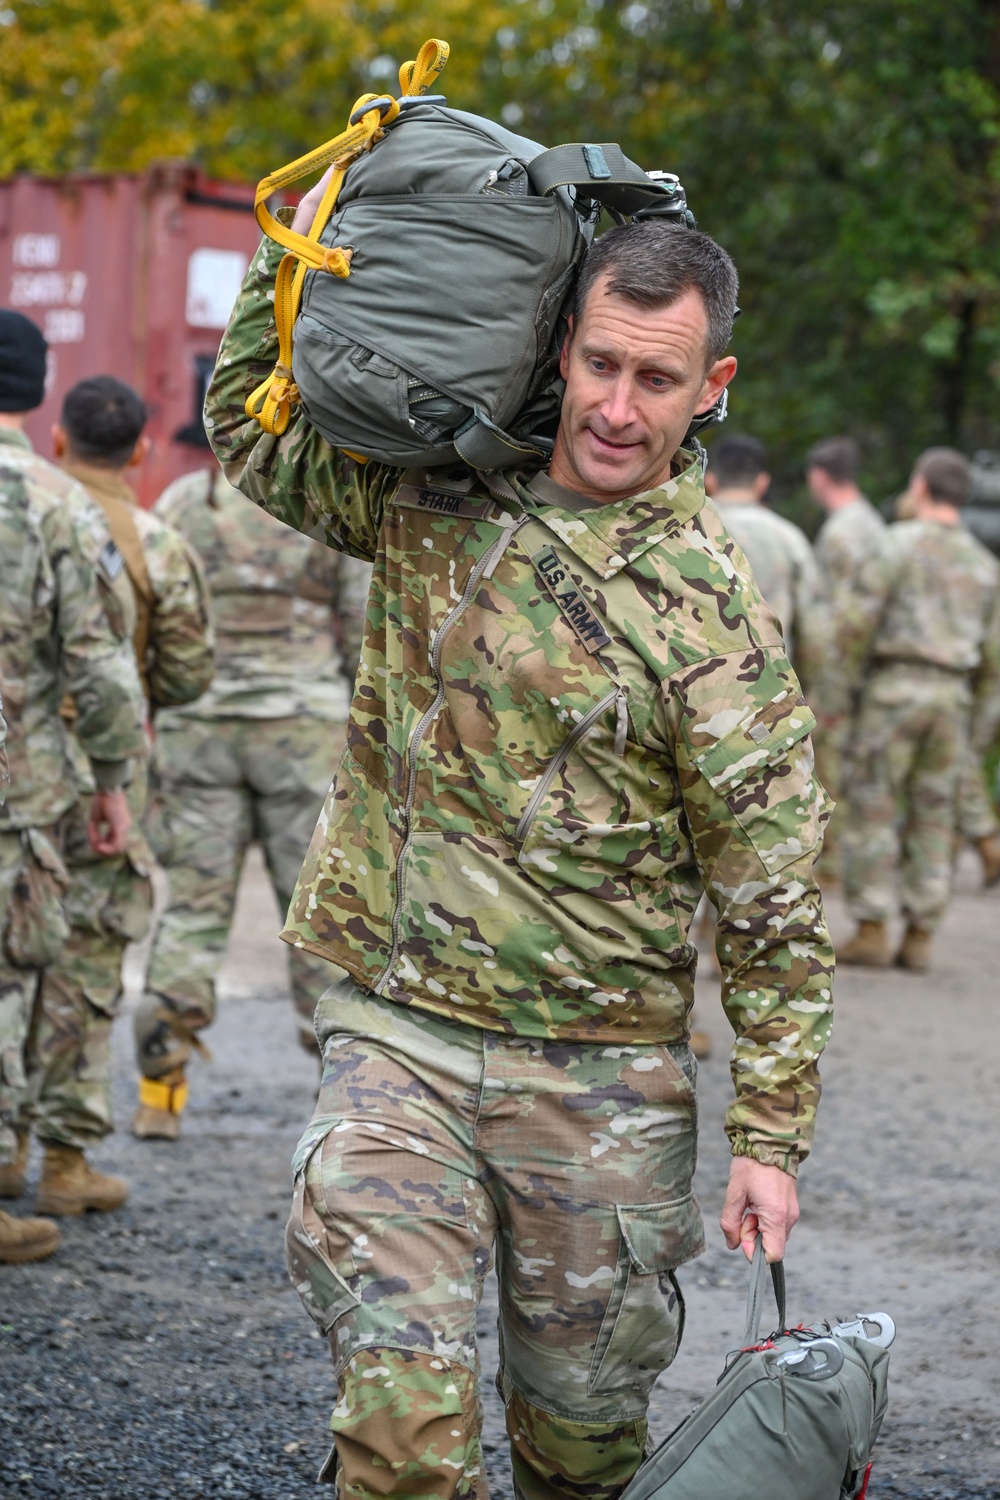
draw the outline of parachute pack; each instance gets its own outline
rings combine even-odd
[[[400,71],[400,98],[367,94],[357,100],[344,133],[259,183],[254,211],[263,230],[286,249],[274,292],[280,356],[274,370],[247,401],[246,411],[270,434],[282,434],[297,403],[328,441],[356,457],[403,466],[433,466],[461,460],[483,471],[548,461],[562,390],[558,360],[577,273],[603,207],[618,221],[656,216],[694,225],[680,183],[668,173],[646,173],[611,143],[567,144],[549,150],[480,116],[449,108],[443,96],[431,92],[449,56],[447,43],[432,39]],[[266,209],[269,195],[332,163],[334,168],[307,236],[294,232]]]
[[[758,1235],[751,1270],[746,1323],[741,1347],[730,1359],[713,1392],[641,1465],[620,1500],[786,1500],[865,1500],[872,1466],[871,1455],[888,1405],[888,1349],[896,1334],[893,1320],[884,1312],[858,1313],[849,1319],[786,1327],[784,1270],[780,1262],[765,1267],[762,1237]],[[766,1272],[769,1268],[778,1308],[778,1326],[770,1336],[760,1339]]]

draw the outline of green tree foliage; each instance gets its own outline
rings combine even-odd
[[[818,436],[848,429],[862,440],[875,493],[900,486],[914,451],[932,442],[954,441],[968,448],[1000,441],[1000,0],[871,0],[821,4],[814,0],[489,0],[379,0],[364,6],[343,0],[290,0],[278,7],[253,7],[231,0],[7,0],[0,10],[0,126],[7,170],[51,173],[83,168],[129,172],[162,157],[189,157],[216,175],[254,178],[338,131],[357,93],[395,87],[395,69],[429,34],[444,36],[454,49],[444,81],[452,103],[493,115],[540,139],[616,139],[642,164],[678,171],[701,224],[730,248],[742,272],[744,309],[736,345],[742,367],[733,402],[733,424],[767,438],[786,489],[795,482],[804,448]]]

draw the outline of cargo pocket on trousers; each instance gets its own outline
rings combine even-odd
[[[616,1208],[622,1238],[614,1284],[593,1356],[588,1389],[591,1394],[640,1391],[648,1394],[660,1373],[669,1366],[676,1354],[683,1333],[684,1303],[673,1270],[705,1249],[701,1213],[693,1193],[680,1198],[667,1203]]]
[[[308,1313],[323,1333],[329,1334],[339,1319],[360,1305],[360,1300],[335,1264],[331,1252],[327,1228],[313,1202],[309,1181],[309,1168],[315,1153],[322,1148],[325,1132],[318,1140],[314,1140],[295,1176],[293,1203],[286,1231],[286,1256],[290,1279]]]
[[[144,839],[140,836],[133,838],[112,884],[102,915],[102,924],[105,930],[130,942],[141,942],[148,934],[151,926],[154,896],[151,876],[152,856]]]
[[[24,1090],[28,1084],[24,1065],[22,1045],[19,1041],[0,1047],[0,1085],[5,1085],[12,1090]]]
[[[3,933],[4,953],[10,963],[18,969],[41,969],[58,960],[69,936],[69,926],[64,909],[64,899],[72,881],[56,847],[47,836],[37,829],[26,829],[21,834],[23,860],[15,880],[9,901]]]
[[[150,770],[150,794],[149,801],[143,821],[143,831],[156,859],[165,869],[172,864],[174,845],[173,834],[167,798],[163,791],[154,769]]]

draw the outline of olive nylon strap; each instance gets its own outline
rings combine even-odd
[[[741,1347],[745,1349],[758,1344],[766,1281],[766,1265],[762,1235],[758,1233],[751,1266],[746,1323]],[[770,1263],[770,1272],[778,1313],[778,1328],[784,1329],[786,1317],[785,1283],[783,1261]]]

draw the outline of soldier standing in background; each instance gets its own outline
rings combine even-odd
[[[810,543],[801,530],[762,503],[770,485],[767,451],[761,440],[745,435],[726,435],[712,444],[705,479],[705,487],[727,530],[745,554],[762,597],[778,619],[789,655],[807,699],[819,680],[828,643],[828,617]],[[712,905],[704,899],[696,927],[698,943],[710,948],[714,972],[722,973],[715,946],[716,927]],[[691,1047],[700,1060],[711,1055],[711,1042],[707,1032],[692,1030]]]
[[[46,344],[37,327],[19,313],[0,310],[0,692],[8,727],[6,745],[11,784],[0,820],[0,1197],[21,1196],[28,1141],[16,1128],[25,1089],[24,1052],[45,968],[58,956],[69,935],[62,902],[70,880],[61,856],[63,823],[78,797],[73,755],[59,707],[67,686],[76,705],[75,738],[89,761],[96,789],[90,804],[88,838],[96,853],[118,855],[126,849],[131,821],[124,791],[130,759],[145,752],[144,705],[125,620],[109,592],[124,563],[99,511],[77,483],[35,454],[23,429],[25,418],[43,400]],[[50,1254],[59,1240],[56,1226],[47,1219],[19,1220],[0,1213],[0,1263],[31,1261]]]
[[[802,530],[762,503],[770,485],[766,447],[761,441],[750,436],[736,435],[721,438],[711,446],[705,487],[729,532],[745,554],[763,598],[777,616],[792,664],[808,700],[822,674],[829,645],[829,616],[824,606],[823,591],[810,544]]]
[[[58,959],[45,972],[28,1052],[26,1115],[48,1148],[39,1205],[44,1212],[61,1215],[118,1207],[128,1197],[125,1181],[89,1170],[83,1152],[111,1131],[110,1034],[122,995],[121,971],[126,945],[147,936],[152,912],[151,856],[142,832],[148,788],[147,765],[137,758],[127,795],[133,823],[125,852],[104,857],[91,849],[86,833],[93,784],[86,761],[76,746],[81,800],[65,817],[64,856],[73,882],[65,904],[71,931]],[[212,645],[205,588],[199,562],[185,539],[165,522],[140,508],[124,474],[143,460],[149,444],[142,436],[147,411],[137,392],[111,376],[99,376],[80,382],[68,392],[53,436],[56,456],[99,506],[125,565],[120,578],[132,588],[136,623],[132,640],[151,719],[164,707],[191,701],[203,692],[212,678]],[[72,707],[65,714],[72,728]]]
[[[980,857],[984,886],[988,888],[1000,882],[1000,824],[988,784],[984,757],[989,745],[978,748],[969,743],[965,747],[962,768],[959,775],[955,803],[955,856],[967,842],[975,847]],[[898,522],[917,518],[918,497],[910,486],[897,499],[893,512]]]
[[[145,997],[136,1015],[136,1039],[141,1081],[135,1135],[176,1139],[186,1095],[186,1063],[200,1032],[212,1022],[216,1008],[215,978],[223,960],[243,858],[252,840],[260,841],[283,918],[334,769],[342,754],[352,679],[358,663],[370,567],[312,542],[248,504],[219,474],[201,471],[168,486],[155,513],[175,526],[192,544],[205,569],[217,634],[215,680],[198,702],[164,713],[158,719],[151,837],[170,878],[170,896],[155,935]],[[340,972],[304,951],[291,952],[291,982],[302,1042],[314,1050],[313,1015],[320,994]]]
[[[859,932],[838,956],[845,962],[884,967],[894,961],[887,924],[899,904],[907,922],[906,932],[895,962],[921,972],[929,967],[932,935],[950,896],[956,792],[970,744],[981,757],[1000,719],[1000,564],[961,524],[961,507],[967,495],[969,464],[956,450],[934,447],[919,457],[909,484],[914,518],[887,529],[880,549],[862,569],[852,603],[838,633],[839,655],[861,701],[853,733],[852,768],[845,825],[845,893]]]
[[[843,435],[818,442],[809,450],[806,461],[806,480],[812,498],[827,514],[814,541],[814,556],[829,607],[833,631],[849,609],[860,570],[879,546],[886,526],[883,518],[858,487],[860,452],[855,440]],[[812,705],[817,715],[816,753],[818,774],[833,799],[841,801],[844,788],[846,739],[851,713],[849,687],[835,655],[830,654],[818,701]],[[822,869],[827,879],[836,879],[844,814],[841,806],[835,806],[826,835]]]
[[[857,444],[849,437],[836,437],[816,443],[809,451],[806,462],[806,479],[812,499],[828,513],[814,541],[815,559],[835,614],[840,615],[847,607],[861,568],[880,544],[885,526],[883,518],[858,487],[860,456]]]

